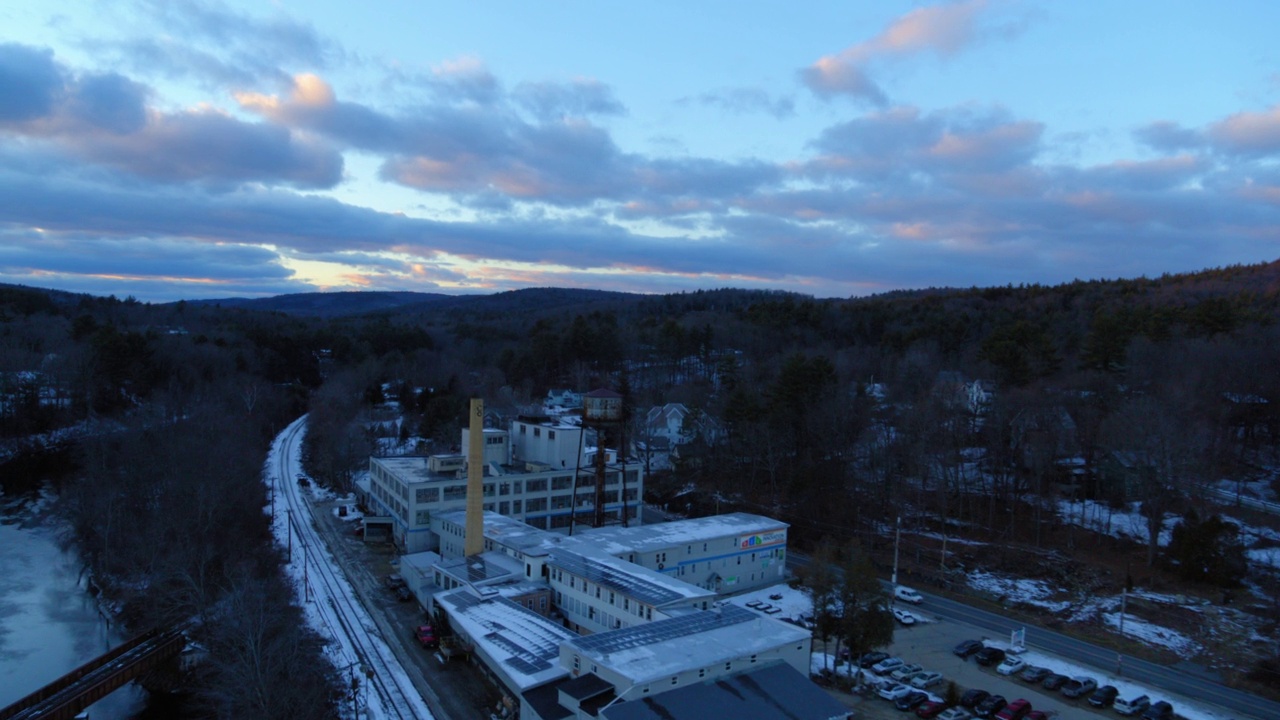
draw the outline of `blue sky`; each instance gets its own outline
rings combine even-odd
[[[154,301],[355,289],[471,293],[550,285],[664,293],[718,287],[786,289],[829,298],[899,289],[1130,277],[1274,260],[1280,255],[1280,9],[1274,2],[1033,2],[1029,1],[732,3],[439,3],[375,0],[363,3],[166,1],[45,3],[10,0],[0,16],[0,281]]]

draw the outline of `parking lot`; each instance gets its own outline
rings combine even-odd
[[[961,689],[978,688],[1002,695],[1009,700],[1026,697],[1035,709],[1046,711],[1057,720],[1105,718],[1120,720],[1120,716],[1109,710],[1097,710],[1088,705],[1084,699],[1072,700],[1020,681],[1014,677],[998,675],[993,668],[984,668],[971,659],[965,660],[953,655],[952,648],[965,639],[988,639],[1008,643],[1009,637],[985,638],[952,623],[922,622],[910,627],[897,626],[893,644],[884,651],[907,662],[922,665],[925,669],[942,672],[948,681],[955,681]],[[856,717],[877,720],[902,720],[915,715],[898,711],[892,703],[876,697],[862,698],[832,689],[830,693],[855,711]],[[929,688],[933,695],[942,697],[947,689],[945,684]],[[928,615],[914,609],[916,615]]]

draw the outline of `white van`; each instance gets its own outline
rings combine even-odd
[[[923,602],[923,598],[921,594],[914,589],[904,586],[895,586],[894,591],[894,598],[915,604],[919,604]]]
[[[1150,699],[1146,694],[1131,698],[1117,698],[1114,703],[1113,708],[1119,715],[1135,715],[1145,710],[1150,704]]]

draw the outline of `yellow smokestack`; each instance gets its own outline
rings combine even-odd
[[[470,412],[468,460],[468,477],[466,497],[466,519],[464,543],[464,556],[480,554],[484,548],[483,529],[483,497],[482,482],[484,462],[483,399],[473,398],[470,402]]]

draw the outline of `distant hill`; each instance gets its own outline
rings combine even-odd
[[[409,306],[428,306],[434,303],[458,299],[453,296],[434,293],[402,292],[328,292],[291,294],[262,298],[235,298],[192,300],[185,301],[188,306],[235,308],[295,315],[326,318],[361,315],[400,309]]]

